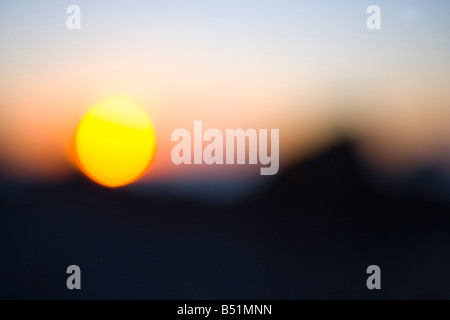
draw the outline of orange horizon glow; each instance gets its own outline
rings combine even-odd
[[[248,166],[174,166],[171,161],[171,133],[178,128],[192,129],[193,121],[202,120],[205,128],[280,129],[280,170],[326,148],[343,137],[356,140],[361,146],[357,151],[365,161],[386,170],[416,167],[428,162],[446,163],[450,146],[450,97],[447,86],[450,81],[450,66],[448,56],[447,20],[440,18],[449,6],[443,2],[416,4],[417,8],[409,8],[406,3],[383,1],[383,7],[391,16],[390,24],[378,32],[367,30],[364,19],[366,6],[353,2],[336,5],[331,1],[290,1],[280,5],[275,1],[253,2],[245,5],[241,2],[198,1],[194,7],[187,2],[175,0],[176,6],[169,2],[137,3],[124,14],[118,2],[112,1],[107,15],[101,1],[84,1],[83,9],[91,18],[79,31],[68,31],[64,23],[64,12],[51,2],[13,2],[2,5],[0,67],[0,169],[2,176],[27,180],[64,180],[78,170],[73,141],[76,130],[84,115],[94,106],[104,101],[117,98],[134,101],[148,115],[158,139],[158,149],[150,168],[138,182],[204,175],[227,175],[241,177],[246,171],[250,176],[254,170]],[[414,19],[403,19],[401,13],[415,11]]]

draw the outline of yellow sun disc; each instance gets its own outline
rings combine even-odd
[[[110,100],[97,105],[88,112],[81,121],[77,130],[75,138],[76,151],[81,168],[92,180],[109,187],[119,187],[130,183],[138,179],[145,173],[152,161],[155,153],[156,145],[155,133],[149,120],[144,111],[128,101],[120,100]]]

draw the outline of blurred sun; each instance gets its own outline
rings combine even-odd
[[[156,141],[155,134],[150,121],[144,111],[132,103],[125,100],[110,100],[99,104],[90,110],[80,122],[75,137],[75,146],[79,164],[83,172],[93,180],[105,186],[112,187],[118,187],[134,182],[144,174],[152,162],[156,147]]]

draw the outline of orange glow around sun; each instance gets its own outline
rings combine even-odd
[[[124,100],[109,100],[94,107],[86,114],[79,124],[75,137],[75,145],[79,166],[85,174],[98,183],[110,187],[117,187],[129,184],[139,179],[148,169],[154,157],[156,146],[156,137],[152,126],[145,112],[132,103]]]

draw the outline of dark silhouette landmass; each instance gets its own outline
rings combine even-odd
[[[428,198],[415,191],[426,185],[426,179],[410,182],[405,192],[387,192],[370,178],[371,173],[362,167],[352,152],[352,142],[343,142],[315,157],[295,165],[279,174],[273,184],[242,202],[225,205],[214,205],[185,200],[172,196],[139,196],[116,189],[102,188],[79,176],[61,185],[14,186],[4,183],[0,186],[0,299],[96,299],[329,299],[450,298],[450,208],[447,202]],[[79,265],[82,271],[82,290],[69,291],[66,287],[66,267],[73,264]],[[374,264],[380,266],[382,274],[382,289],[370,291],[366,288],[367,267]]]

